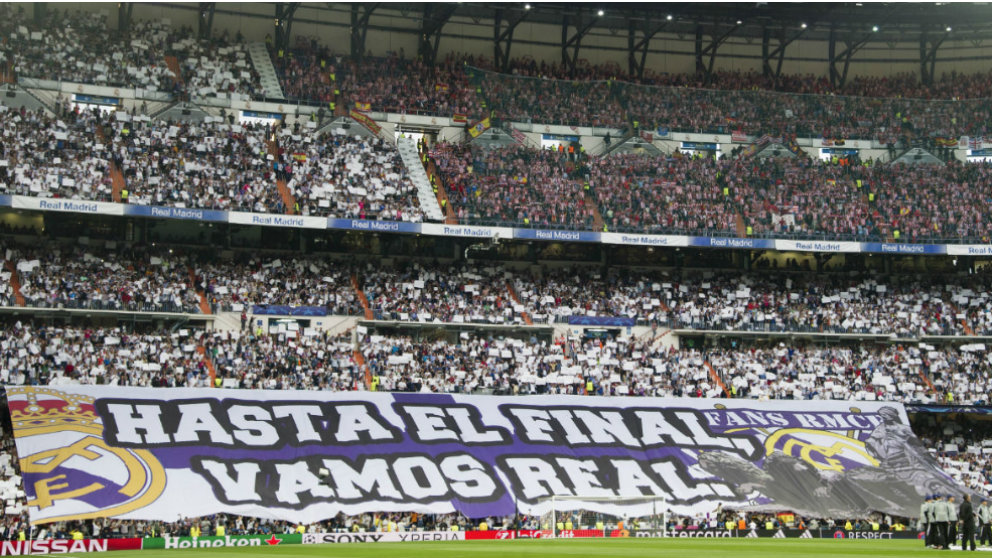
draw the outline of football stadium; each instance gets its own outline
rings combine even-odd
[[[992,551],[992,7],[984,3],[133,3],[0,3],[0,555],[111,553],[111,558],[156,558],[183,555],[405,557],[901,556],[945,550]]]

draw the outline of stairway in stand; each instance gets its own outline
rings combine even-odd
[[[122,201],[122,192],[126,187],[126,181],[121,171],[113,161],[110,167],[110,172],[112,180],[112,198],[114,202],[121,203]]]
[[[14,262],[7,260],[5,264],[6,269],[11,273],[10,284],[14,295],[14,299],[17,306],[22,307],[26,306],[26,300],[21,292],[21,287],[19,279],[19,275],[16,269]]]
[[[13,61],[8,61],[6,62],[0,62],[0,83],[7,84],[16,84],[16,78],[15,74],[13,70]]]
[[[289,188],[287,182],[283,179],[279,178],[276,182],[279,193],[285,207],[285,214],[295,214],[296,201]],[[268,140],[266,143],[268,152],[277,161],[279,157],[279,149],[275,140]]]
[[[210,379],[209,387],[216,387],[216,380],[217,376],[215,367],[211,359],[207,355],[206,348],[202,345],[198,345],[196,349],[198,353],[202,356],[205,362],[205,365],[208,371]]]
[[[595,231],[604,231],[604,223],[605,223],[597,205],[591,193],[586,191],[584,200],[586,205],[591,209],[593,216],[593,226]]]
[[[435,195],[429,178],[422,162],[414,140],[410,138],[399,138],[396,144],[402,160],[408,171],[412,182],[417,189],[417,194],[421,209],[428,221],[447,222],[445,214],[441,208],[440,195]],[[453,210],[449,203],[447,208],[452,210],[450,216],[454,216]]]
[[[122,190],[126,189],[126,181],[120,168],[114,162],[110,162],[110,174],[112,181],[112,200],[118,203],[122,203]],[[106,146],[109,143],[101,126],[97,126],[95,130],[96,137],[100,143]]]
[[[360,351],[356,349],[353,352],[353,358],[357,365],[362,369],[364,373],[365,384],[366,390],[370,388],[372,379],[370,370],[367,364],[364,359],[364,357]]]
[[[260,78],[260,82],[265,92],[265,97],[272,99],[285,99],[276,71],[265,44],[260,42],[247,44],[247,50],[253,66],[258,73]]]
[[[519,299],[512,284],[508,281],[506,284],[507,289],[511,299],[512,299],[515,304],[519,305],[521,304]],[[527,312],[521,312],[521,316],[527,325],[534,325],[532,319]]]
[[[366,296],[360,287],[356,274],[352,274],[351,281],[353,288],[364,310],[364,315],[366,320],[374,320],[374,315],[370,307],[368,300]]]
[[[726,397],[730,397],[730,392],[712,366],[709,361],[705,361],[705,365],[709,372],[711,378],[717,386],[721,388],[724,393]]]
[[[738,213],[739,214],[735,214],[736,228],[738,237],[743,238],[747,236],[747,232],[745,223],[742,215]]]
[[[207,315],[213,314],[207,299],[205,292],[203,290],[199,289],[196,280],[196,276],[192,266],[187,268],[191,284],[196,291],[199,297],[199,307],[202,314]]]
[[[928,375],[921,369],[918,372],[918,374],[923,381],[931,391],[932,393],[936,395],[937,391],[934,385]]]
[[[167,66],[174,76],[176,81],[180,86],[184,85],[184,81],[182,76],[181,67],[177,57],[173,55],[166,55],[165,58],[166,64]]]
[[[433,160],[426,160],[425,171],[429,181],[432,180],[437,184],[437,189],[436,196],[438,205],[443,209],[446,224],[457,224],[457,216],[453,204],[448,196],[444,182],[441,178],[438,168]]]

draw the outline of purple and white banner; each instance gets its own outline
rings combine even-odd
[[[889,402],[771,401],[553,396],[514,397],[392,393],[129,388],[102,386],[8,387],[8,400],[32,522],[103,516],[168,521],[223,512],[309,523],[336,515],[379,511],[458,512],[471,517],[546,513],[554,502],[558,510],[584,509],[634,517],[665,510],[677,513],[711,512],[720,504],[741,508],[790,510],[807,516],[854,517],[878,510],[897,516],[915,516],[926,493],[962,494],[961,488],[945,475],[910,430],[903,406]]]

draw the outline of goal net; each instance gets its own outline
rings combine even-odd
[[[622,531],[643,530],[664,530],[668,517],[668,508],[665,500],[656,498],[596,498],[576,496],[552,496],[539,501],[539,507],[546,509],[540,516],[540,529],[544,538],[570,538],[574,536],[589,536],[585,531],[600,531],[605,536],[626,536]]]

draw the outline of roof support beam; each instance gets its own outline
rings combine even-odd
[[[764,76],[775,80],[776,82],[781,75],[782,67],[786,50],[790,44],[800,38],[803,34],[804,30],[796,33],[790,37],[786,36],[786,29],[783,27],[777,35],[777,45],[773,50],[771,47],[771,40],[772,32],[767,26],[763,28],[762,43],[762,68]],[[773,70],[772,61],[777,57],[776,65]]]
[[[433,66],[436,60],[439,43],[442,33],[442,29],[458,7],[458,4],[443,4],[425,3],[424,8],[418,50],[418,54],[426,65]]]
[[[564,67],[568,69],[570,75],[574,75],[582,38],[588,33],[597,20],[594,16],[584,20],[581,11],[573,15],[564,15],[562,23],[561,51],[562,63]],[[569,37],[569,31],[573,24],[576,30],[574,34]],[[573,50],[569,54],[569,48]]]
[[[947,38],[947,33],[935,36],[931,35],[925,28],[921,33],[920,42],[920,60],[921,82],[926,85],[931,85],[934,80],[935,65],[938,51],[939,48]]]
[[[365,46],[370,17],[375,10],[379,5],[378,3],[370,4],[355,3],[351,5],[351,25],[350,29],[351,39],[351,58],[359,60],[364,57],[366,50]]]
[[[128,32],[132,18],[133,8],[133,3],[129,2],[120,2],[118,5],[118,32],[123,34]]]
[[[639,80],[643,78],[647,52],[648,52],[651,39],[669,25],[667,21],[652,26],[650,21],[645,21],[643,26],[639,26],[633,19],[628,19],[628,72],[630,76]],[[641,32],[641,38],[637,38],[637,32]]]
[[[716,56],[719,46],[729,38],[741,25],[737,24],[717,36],[715,32],[717,28],[714,23],[714,31],[709,42],[704,47],[704,32],[703,25],[697,22],[695,44],[696,72],[705,76],[706,81],[709,81],[713,71]],[[704,63],[704,59],[707,55],[709,58],[708,63]]]
[[[495,11],[493,32],[494,34],[494,59],[496,71],[507,72],[509,68],[510,51],[513,43],[513,34],[515,29],[520,23],[526,19],[528,12],[526,11],[518,12],[514,15],[508,15],[503,7],[497,7]]]
[[[832,26],[830,31],[828,48],[829,64],[829,77],[832,88],[842,88],[846,83],[850,61],[854,54],[867,44],[872,35],[871,33],[867,33],[860,38],[853,41],[849,40],[844,41],[844,49],[840,53],[836,53],[838,40],[836,27]],[[838,64],[843,60],[843,70],[838,70]]]
[[[300,4],[299,2],[285,3],[280,2],[275,4],[275,43],[276,49],[284,51],[288,49],[293,20],[296,11]]]
[[[198,37],[206,39],[210,38],[212,34],[212,27],[216,5],[216,2],[199,2]]]

